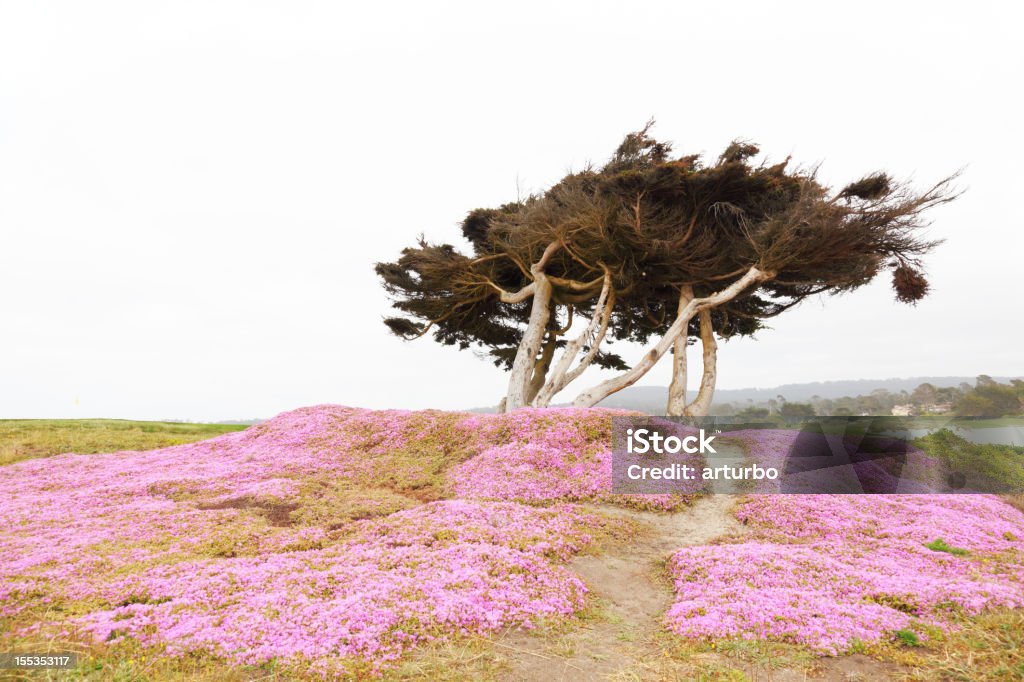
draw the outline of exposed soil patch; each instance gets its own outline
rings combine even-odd
[[[820,659],[815,665],[810,676],[812,679],[830,682],[851,682],[861,680],[868,682],[873,680],[900,679],[904,671],[897,665],[880,661],[860,654],[846,656]],[[777,672],[774,679],[780,681],[802,679],[796,671],[785,670]],[[784,677],[779,673],[787,673],[789,677]]]
[[[575,630],[562,636],[539,633],[510,633],[498,643],[503,652],[508,654],[510,670],[501,680],[605,680],[610,678],[643,679],[648,659],[661,655],[658,640],[664,636],[660,618],[671,603],[672,591],[663,562],[679,547],[706,543],[723,536],[743,532],[743,528],[728,511],[736,499],[729,495],[713,495],[699,499],[690,509],[672,514],[634,511],[615,507],[599,506],[592,507],[607,514],[627,517],[639,523],[644,530],[631,542],[612,547],[601,555],[577,557],[569,566],[587,582],[598,613]]]
[[[276,503],[245,497],[235,498],[214,503],[202,503],[197,506],[199,510],[249,509],[265,517],[272,526],[285,527],[293,525],[291,517],[291,512],[297,509],[299,505],[290,503]]]

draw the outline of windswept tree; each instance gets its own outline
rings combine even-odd
[[[735,142],[710,164],[697,155],[674,156],[670,145],[651,138],[648,127],[627,137],[604,166],[569,174],[545,192],[496,208],[471,210],[461,225],[470,253],[448,244],[419,243],[404,250],[397,261],[375,266],[400,315],[384,320],[393,332],[407,339],[430,334],[441,343],[479,349],[510,374],[504,407],[545,406],[592,365],[619,371],[615,376],[579,393],[573,404],[587,407],[636,382],[668,353],[673,357],[673,379],[667,403],[668,414],[705,414],[711,405],[717,373],[717,337],[752,335],[770,318],[817,294],[849,292],[868,283],[884,270],[891,270],[897,300],[913,303],[928,293],[920,259],[937,244],[920,236],[926,210],[954,198],[949,178],[920,193],[877,172],[835,191],[817,181],[815,169],[790,168],[789,160],[775,164],[753,162],[759,151],[752,143]],[[686,396],[687,346],[695,342],[702,345],[703,367],[699,391],[691,403]],[[615,341],[650,344],[638,362],[630,366],[606,347]]]

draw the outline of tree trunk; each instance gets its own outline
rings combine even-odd
[[[533,371],[532,376],[527,392],[526,404],[532,404],[545,383],[554,354],[556,348],[557,336],[555,332],[548,332],[547,337],[542,347],[541,355],[535,364]]]
[[[550,317],[550,305],[552,294],[552,287],[546,276],[538,270],[534,273],[535,277],[530,317],[516,354],[510,376],[506,404],[506,411],[510,411],[526,406],[528,402],[529,386],[538,357]]]
[[[687,386],[687,362],[688,326],[687,332],[679,336],[673,344],[673,371],[672,378],[669,388],[666,415],[671,416],[682,416],[687,406],[686,400]],[[681,288],[677,313],[677,317],[683,315],[688,304],[693,298],[692,286],[686,285]]]
[[[647,351],[638,363],[629,370],[581,393],[574,401],[576,407],[592,407],[608,396],[633,384],[648,372],[673,345],[680,335],[685,335],[688,330],[688,325],[694,314],[706,308],[710,308],[733,299],[753,283],[770,279],[775,274],[762,271],[752,266],[741,278],[726,288],[707,297],[692,299],[658,343]]]
[[[686,407],[684,412],[685,416],[706,416],[710,409],[715,389],[717,377],[717,343],[715,339],[710,309],[705,309],[700,312],[700,329],[703,352],[703,369],[700,387],[696,399]]]
[[[550,377],[539,392],[532,404],[538,407],[546,407],[557,393],[574,380],[590,365],[597,354],[606,333],[614,303],[614,297],[610,273],[606,272],[602,289],[589,322],[583,332],[574,339],[566,344]],[[576,356],[584,346],[589,346],[587,352],[576,367],[570,371],[569,369]]]

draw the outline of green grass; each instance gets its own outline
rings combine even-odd
[[[126,450],[146,450],[192,442],[247,428],[247,425],[157,422],[104,419],[59,420],[30,419],[26,420],[0,420],[0,466],[31,458],[46,457],[69,452],[88,454]]]
[[[897,630],[895,634],[898,641],[907,646],[911,646],[916,647],[921,645],[920,639],[916,633],[908,629]]]
[[[949,554],[957,556],[965,556],[969,554],[968,550],[948,545],[943,539],[939,538],[929,543],[925,543],[925,547],[933,551],[949,553]]]

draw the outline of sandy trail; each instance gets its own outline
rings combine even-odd
[[[721,664],[755,682],[798,682],[808,680],[839,682],[898,679],[903,671],[898,666],[861,655],[820,658],[808,668],[773,668],[763,664],[751,665],[713,653],[699,654],[684,662],[665,656],[669,636],[661,622],[674,594],[664,562],[679,548],[710,543],[726,537],[744,535],[748,530],[734,518],[733,511],[741,496],[740,482],[718,481],[709,486],[713,494],[702,497],[686,510],[671,514],[640,512],[607,505],[590,505],[591,509],[637,521],[644,529],[629,541],[607,548],[603,554],[579,556],[568,565],[585,580],[601,615],[583,619],[575,628],[565,631],[512,632],[495,643],[508,668],[498,678],[504,682],[569,682],[710,679],[697,673],[703,665]],[[708,466],[742,467],[747,461],[741,448],[722,443],[718,454],[708,459]]]
[[[652,657],[660,656],[661,648],[656,639],[665,632],[660,620],[672,601],[672,591],[664,563],[676,549],[687,546],[705,544],[726,536],[743,533],[744,529],[731,512],[738,498],[735,482],[722,481],[712,484],[712,494],[702,497],[684,511],[668,514],[635,511],[609,505],[594,505],[590,508],[606,514],[628,518],[639,523],[644,530],[630,541],[609,548],[601,555],[578,556],[569,565],[585,580],[603,615],[561,636],[549,633],[513,633],[501,639],[498,644],[512,667],[501,679],[511,681],[532,681],[632,679],[650,679]],[[732,446],[723,446],[709,464],[739,466],[745,461],[742,451]]]

